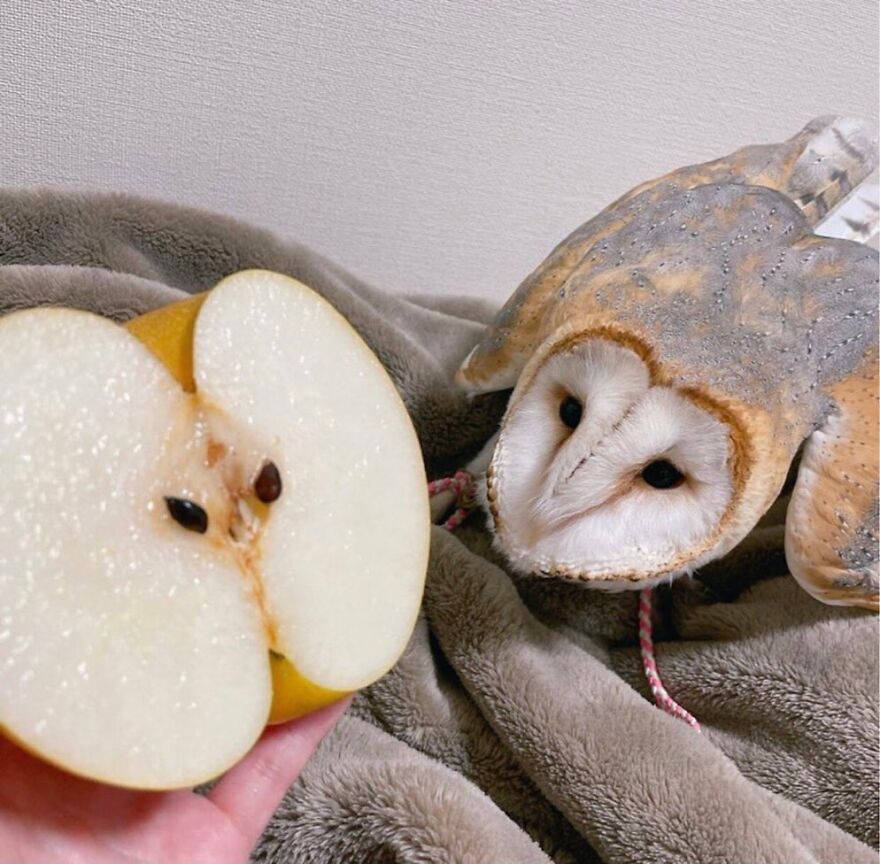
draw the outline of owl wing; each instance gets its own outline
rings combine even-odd
[[[564,316],[567,278],[591,248],[612,238],[638,217],[644,207],[673,194],[707,184],[735,184],[765,186],[781,192],[798,204],[811,226],[816,224],[870,174],[876,164],[876,145],[871,127],[855,119],[827,116],[814,119],[793,137],[782,143],[744,147],[716,161],[682,168],[634,188],[563,240],[518,288],[462,364],[456,380],[461,387],[471,392],[488,392],[513,386],[530,355]]]
[[[816,226],[815,233],[822,236],[854,240],[870,246],[876,249],[880,248],[880,186],[875,183],[863,183],[847,201]]]
[[[878,402],[878,354],[874,349],[855,372],[826,389],[833,407],[824,424],[811,435],[806,444],[786,518],[785,551],[790,571],[805,590],[821,601],[835,605],[853,605],[876,610],[880,609],[880,591],[878,587],[878,432],[880,428],[880,406]]]

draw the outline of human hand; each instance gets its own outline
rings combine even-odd
[[[226,773],[205,797],[188,790],[165,792],[134,791],[91,782],[62,771],[28,754],[0,736],[0,864],[244,864],[283,796],[317,746],[349,704],[347,698],[306,717],[267,729],[246,757]]]

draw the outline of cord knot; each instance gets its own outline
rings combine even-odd
[[[429,497],[433,497],[438,494],[448,490],[454,494],[456,509],[442,525],[448,530],[453,531],[462,524],[476,505],[476,486],[473,476],[465,470],[457,470],[453,476],[440,478],[428,484]]]

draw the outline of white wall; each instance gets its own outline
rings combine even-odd
[[[225,211],[296,237],[390,290],[489,293],[501,300],[562,236],[630,186],[671,167],[720,155],[740,144],[786,137],[817,113],[842,112],[877,118],[878,92],[877,0],[685,0],[674,2],[508,0],[504,2],[273,0],[116,0],[0,0],[0,184],[59,184],[128,190]]]

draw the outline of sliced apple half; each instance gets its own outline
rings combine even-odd
[[[221,774],[248,750],[268,722],[307,712],[374,681],[392,667],[408,641],[419,607],[427,561],[429,516],[419,444],[401,399],[381,364],[343,317],[311,290],[286,276],[249,270],[224,280],[206,296],[146,316],[129,331],[94,315],[66,309],[25,310],[0,319],[0,724],[7,735],[41,757],[78,774],[119,785],[156,790],[189,786]]]

